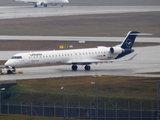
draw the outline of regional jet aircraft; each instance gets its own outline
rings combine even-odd
[[[79,49],[61,50],[43,51],[33,52],[23,53],[19,53],[15,55],[4,64],[7,66],[19,67],[30,66],[46,65],[51,64],[61,64],[72,65],[72,70],[75,71],[79,68],[78,67],[77,65],[82,65],[86,66],[83,68],[87,71],[89,71],[91,69],[90,65],[94,63],[96,64],[101,63],[103,63],[112,62],[133,52],[135,51],[132,49],[136,36],[141,34],[143,34],[135,31],[129,31],[127,35],[123,42],[119,45],[118,45],[111,47],[99,46],[96,48]]]
[[[15,1],[29,3],[33,3],[34,5],[34,7],[42,6],[47,7],[48,4],[55,6],[58,4],[62,4],[61,5],[62,8],[65,3],[69,3],[69,1],[67,0],[15,0]]]

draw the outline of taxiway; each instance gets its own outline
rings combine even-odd
[[[124,37],[84,37],[80,36],[82,37],[76,36],[20,36],[4,35],[0,35],[0,40],[41,40],[45,41],[46,40],[57,40],[62,41],[60,40],[65,41],[110,41],[121,42],[123,41],[126,35],[124,35]],[[156,37],[137,37],[136,40],[136,42],[160,42],[160,38]]]
[[[63,8],[58,6],[50,6],[46,8],[42,7],[35,8],[32,6],[7,6],[3,7],[4,6],[0,7],[0,19],[4,19],[21,18],[39,17],[54,16],[62,16],[75,15],[79,15],[96,14],[102,14],[119,13],[125,13],[142,12],[153,12],[160,11],[160,7],[158,6],[64,6]]]
[[[107,63],[97,64],[98,65],[93,64],[91,65],[91,69],[90,71],[86,71],[84,70],[84,66],[78,66],[78,70],[76,71],[72,71],[70,65],[59,65],[53,66],[37,67],[19,68],[16,70],[23,70],[24,73],[22,74],[2,75],[1,74],[0,81],[17,80],[29,79],[36,78],[45,78],[54,77],[71,76],[75,75],[73,76],[93,75],[91,76],[98,75],[107,75],[126,76],[145,76],[156,77],[160,77],[160,75],[148,74],[142,74],[145,72],[155,72],[160,71],[160,56],[159,52],[160,50],[160,46],[151,46],[149,47],[140,47],[134,48],[135,50],[136,51],[132,54],[125,57],[119,61],[111,63]],[[124,61],[127,60],[135,54],[137,54],[137,55],[133,60],[129,61]]]

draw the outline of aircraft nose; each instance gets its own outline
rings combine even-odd
[[[4,65],[7,66],[9,66],[9,62],[7,60]]]
[[[13,62],[9,60],[3,65],[8,66],[14,66]]]

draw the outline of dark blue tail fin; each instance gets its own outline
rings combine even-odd
[[[128,33],[126,37],[123,42],[119,45],[117,46],[119,46],[123,49],[125,50],[114,59],[116,59],[120,58],[133,52],[135,51],[132,49],[131,49],[134,43],[136,36],[140,34],[140,32],[132,31],[128,32]]]
[[[152,34],[146,33],[142,33],[134,31],[130,31],[130,33],[129,31],[126,37],[123,42],[119,45],[117,45],[117,46],[122,48],[123,50],[124,51],[115,58],[116,59],[117,59],[129,54],[135,51],[132,49],[131,49],[134,43],[135,39],[137,35],[154,35]]]
[[[129,32],[128,33],[126,37],[122,43],[121,44],[121,48],[126,49],[131,49],[134,43],[135,39],[138,34],[139,33],[141,32],[131,31]]]

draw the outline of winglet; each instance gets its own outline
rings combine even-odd
[[[134,60],[132,59],[138,54],[133,55],[131,58],[130,58],[127,60],[126,61]]]

